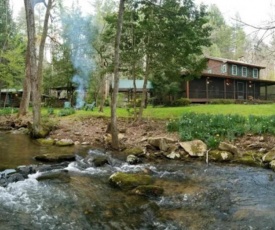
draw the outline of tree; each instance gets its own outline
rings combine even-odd
[[[210,37],[212,44],[210,47],[205,47],[204,52],[207,55],[211,56],[227,58],[232,59],[238,59],[243,56],[247,56],[246,55],[248,51],[249,40],[243,29],[242,25],[239,21],[240,17],[237,13],[235,23],[232,25],[228,25],[225,20],[222,14],[216,5],[210,5],[209,12],[209,24],[213,29]]]
[[[24,69],[22,63],[24,59],[23,56],[25,49],[24,43],[22,38],[18,34],[16,29],[15,24],[12,19],[10,10],[9,1],[5,0],[0,2],[0,90],[5,87],[8,88],[19,88],[21,84],[22,77]]]
[[[114,86],[112,94],[111,113],[111,123],[112,147],[115,149],[119,149],[118,131],[117,126],[117,118],[116,114],[117,100],[118,89],[119,79],[119,72],[120,60],[119,49],[123,22],[124,6],[124,0],[120,0],[119,7],[118,17],[117,22],[117,26],[115,43],[114,64]]]
[[[32,137],[36,138],[45,136],[46,134],[42,127],[41,122],[41,82],[43,62],[44,48],[45,41],[47,33],[48,25],[48,21],[50,16],[50,12],[52,5],[53,0],[49,0],[48,3],[47,10],[45,16],[43,33],[40,45],[39,54],[38,64],[37,65],[36,43],[35,44],[36,38],[35,27],[34,12],[34,8],[36,3],[45,1],[38,1],[24,0],[26,13],[27,30],[28,40],[27,55],[26,72],[28,76],[31,84],[31,92],[33,108],[33,123],[31,129],[31,133]],[[23,93],[29,94],[29,92],[25,92]]]

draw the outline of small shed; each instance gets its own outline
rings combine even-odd
[[[129,101],[133,100],[134,90],[134,80],[126,79],[120,79],[119,82],[119,87],[118,92],[120,93],[124,93],[126,98],[127,102],[131,102]],[[141,96],[143,89],[144,80],[135,80],[136,85],[136,89],[137,97]],[[150,99],[151,90],[153,89],[152,84],[150,81],[147,81],[146,90],[147,90],[146,99],[146,103],[148,99],[149,97]],[[111,89],[111,93],[114,85],[114,82],[112,82]]]
[[[0,89],[0,107],[19,107],[20,105],[20,100],[22,96],[23,90],[21,89],[17,89],[12,88],[8,89]]]

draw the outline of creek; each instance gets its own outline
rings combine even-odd
[[[208,165],[201,161],[186,162],[173,160],[158,160],[153,163],[144,163],[136,165],[128,165],[120,155],[91,148],[75,148],[41,147],[24,135],[5,133],[0,133],[0,164],[1,170],[15,168],[20,165],[39,164],[33,160],[33,156],[51,152],[73,153],[78,155],[77,160],[64,168],[68,171],[67,179],[55,179],[38,181],[36,177],[44,172],[29,175],[28,179],[10,184],[6,187],[0,187],[0,230],[34,230],[39,229],[82,230],[91,229],[95,230],[132,229],[144,230],[151,229],[169,230],[188,229],[274,229],[275,225],[275,180],[275,174],[269,170],[238,165],[216,164],[212,163]],[[133,195],[110,186],[107,179],[114,173],[119,171],[133,173],[150,171],[155,180],[155,184],[164,188],[164,194],[160,197],[156,198]],[[100,167],[84,167],[81,155],[107,155],[111,164]]]

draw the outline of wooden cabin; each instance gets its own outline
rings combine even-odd
[[[125,102],[129,102],[133,100],[134,94],[134,82],[133,80],[125,79],[120,79],[119,82],[118,91],[119,93],[123,93],[124,95]],[[136,91],[137,97],[141,97],[142,91],[143,93],[143,88],[144,80],[136,80]],[[152,83],[149,81],[148,80],[146,87],[147,92],[146,97],[146,103],[148,99],[149,97],[150,99],[150,93],[152,89]],[[112,84],[110,88],[111,93],[114,85],[114,82],[112,82]]]
[[[204,103],[214,99],[222,99],[245,100],[275,100],[274,95],[268,92],[268,86],[275,85],[275,81],[267,80],[263,80],[260,78],[261,70],[265,68],[264,66],[248,63],[241,61],[232,60],[221,58],[207,57],[207,68],[203,72],[200,78],[197,78],[190,81],[186,81],[184,85],[184,91],[185,97],[190,99],[193,102]]]
[[[19,107],[20,105],[20,101],[22,96],[23,90],[21,89],[1,89],[0,92],[0,107]]]

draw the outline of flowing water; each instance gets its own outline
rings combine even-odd
[[[31,175],[25,180],[10,184],[4,188],[0,187],[0,230],[40,229],[83,230],[144,229],[176,230],[181,229],[275,229],[275,189],[274,172],[264,169],[233,165],[205,164],[204,162],[160,161],[156,163],[148,163],[132,166],[117,158],[111,153],[107,153],[97,150],[82,150],[88,155],[108,155],[111,165],[97,168],[84,166],[81,156],[76,162],[70,163],[66,169],[69,171],[67,179],[59,179],[38,181],[37,179],[41,172]],[[2,169],[7,165],[33,164],[32,156],[51,151],[58,151],[54,148],[48,149],[37,145],[25,136],[0,133],[1,144],[0,151],[0,162]],[[162,197],[156,198],[143,197],[127,193],[111,187],[108,182],[109,176],[113,173],[119,171],[135,173],[143,171],[148,169],[155,179],[155,184],[163,187],[165,191]],[[80,151],[71,148],[61,150],[70,153]]]

